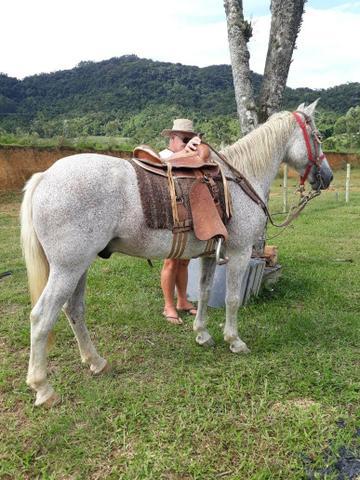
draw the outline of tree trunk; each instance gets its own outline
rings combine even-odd
[[[261,88],[259,104],[259,122],[265,122],[270,115],[279,110],[286,84],[292,56],[297,36],[300,29],[304,8],[305,0],[271,0],[271,28],[264,74]],[[247,43],[252,35],[251,24],[244,20],[242,0],[224,0],[227,23],[229,45],[237,108],[242,134],[247,134],[258,125],[258,119],[254,97],[249,64],[250,55],[248,50]],[[265,244],[266,228],[254,247],[255,251],[261,252]]]
[[[265,122],[270,115],[279,110],[287,80],[293,52],[295,44],[301,25],[305,0],[271,0],[271,27],[266,61],[259,102],[259,122]]]
[[[242,135],[247,134],[257,126],[258,121],[251,79],[251,74],[249,64],[250,55],[248,50],[247,43],[252,35],[251,24],[244,20],[243,11],[242,0],[224,0],[224,4],[227,21],[228,37],[236,102]]]

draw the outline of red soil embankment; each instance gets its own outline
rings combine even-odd
[[[79,153],[101,153],[123,158],[130,158],[131,152],[115,152],[111,151],[101,152],[97,152],[89,150],[85,151],[81,151],[65,148],[50,149],[23,147],[0,147],[0,191],[12,191],[21,190],[26,182],[34,173],[46,170],[57,160],[64,157]]]
[[[131,152],[117,152],[111,151],[97,152],[89,150],[85,151],[81,151],[65,148],[52,149],[23,147],[0,147],[0,191],[14,191],[22,189],[26,181],[33,174],[37,172],[47,170],[57,159],[78,153],[101,153],[127,159],[131,157]],[[360,167],[360,156],[355,154],[343,153],[327,152],[326,156],[333,170],[337,170],[346,167],[346,163],[350,163],[354,167]],[[297,176],[296,172],[290,171],[289,176]]]
[[[360,154],[350,153],[325,152],[327,158],[329,163],[333,170],[346,169],[346,163],[350,163],[352,168],[360,168]]]
[[[346,170],[346,163],[350,163],[352,168],[360,168],[360,155],[356,154],[348,153],[325,152],[326,157],[333,171],[342,169]],[[288,169],[288,178],[294,178],[300,175],[293,169]],[[281,175],[283,171],[282,166],[281,171]]]

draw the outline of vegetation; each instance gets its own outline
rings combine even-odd
[[[129,139],[115,136],[88,136],[73,138],[69,138],[62,136],[58,136],[47,138],[42,138],[34,134],[24,134],[20,136],[12,134],[4,133],[0,135],[0,146],[26,147],[47,148],[69,148],[79,150],[88,149],[102,151],[131,151],[134,145]]]
[[[56,344],[50,355],[50,374],[57,390],[63,395],[63,403],[49,412],[32,407],[33,397],[25,383],[29,346],[29,303],[24,266],[19,246],[18,210],[20,198],[17,193],[0,196],[0,273],[10,269],[13,275],[1,278],[0,299],[0,407],[1,411],[0,478],[85,479],[217,479],[286,480],[347,478],[339,460],[345,450],[349,458],[359,458],[360,450],[357,421],[360,413],[358,363],[360,297],[358,287],[359,269],[357,220],[360,204],[360,171],[353,171],[351,203],[346,206],[343,193],[344,171],[335,175],[335,188],[313,201],[291,228],[274,240],[279,247],[283,275],[273,291],[266,291],[239,312],[240,333],[253,352],[247,356],[232,355],[222,339],[220,324],[224,317],[224,309],[210,309],[210,321],[216,344],[213,350],[203,350],[195,344],[190,317],[180,329],[167,324],[161,315],[162,303],[159,281],[160,261],[151,270],[144,260],[116,255],[108,261],[98,259],[90,269],[87,299],[87,323],[100,352],[114,365],[111,374],[94,379],[81,365],[76,343],[64,317],[56,325]],[[277,178],[271,198],[271,210],[281,210],[281,194]]]
[[[324,146],[329,150],[342,151],[355,151],[360,152],[360,105],[355,107],[350,108],[346,114],[346,115],[338,117],[333,127],[333,132],[329,131],[330,135],[327,136]]]
[[[174,117],[186,116],[195,119],[198,128],[206,133],[207,140],[219,146],[220,142],[230,143],[236,140],[240,135],[237,117],[231,69],[227,64],[202,68],[141,59],[133,54],[100,62],[82,62],[74,69],[28,77],[21,81],[0,73],[0,143],[9,143],[5,138],[10,134],[16,137],[13,143],[18,144],[21,138],[37,142],[36,138],[80,139],[83,143],[85,137],[119,137],[127,139],[130,146],[140,143],[149,143],[158,148],[164,147],[164,142],[159,136],[159,132],[170,125]],[[327,89],[313,90],[307,88],[295,89],[286,88],[283,108],[293,109],[303,101],[311,102],[321,95],[321,117],[325,121],[319,125],[326,137],[333,137],[330,144],[334,148],[358,149],[358,143],[348,138],[348,133],[341,133],[339,138],[334,138],[333,125],[352,108],[360,105],[360,83],[352,83]],[[253,84],[258,97],[262,76],[253,73]]]

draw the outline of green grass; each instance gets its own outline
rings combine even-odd
[[[81,365],[76,343],[64,317],[56,324],[56,343],[49,357],[49,376],[64,401],[50,412],[33,407],[34,397],[25,384],[29,347],[29,305],[25,270],[19,246],[18,210],[20,194],[5,194],[0,197],[0,273],[10,269],[14,275],[0,280],[0,433],[0,478],[83,479],[250,479],[257,480],[318,478],[339,479],[333,468],[343,446],[358,454],[360,447],[355,433],[359,425],[359,321],[360,306],[359,277],[360,171],[353,171],[351,202],[346,206],[342,189],[345,175],[341,170],[334,181],[340,195],[330,190],[312,202],[295,224],[269,243],[278,245],[284,274],[272,292],[266,291],[239,312],[240,335],[252,350],[249,356],[232,355],[223,341],[220,325],[224,317],[224,309],[210,309],[210,328],[216,342],[215,349],[203,350],[195,344],[190,317],[181,328],[167,324],[161,316],[162,298],[159,283],[160,261],[151,270],[143,260],[117,255],[106,261],[98,259],[90,269],[87,294],[87,324],[99,350],[114,366],[111,374],[93,379],[88,370]],[[281,205],[280,179],[276,179],[270,209],[278,212]],[[278,233],[271,227],[269,236]]]
[[[18,136],[11,134],[0,134],[0,147],[30,147],[47,149],[48,148],[72,148],[77,150],[90,149],[101,151],[107,150],[120,151],[132,151],[135,145],[131,139],[117,136],[87,136],[72,138],[62,136],[58,136],[47,138],[42,138],[35,135],[29,135]]]

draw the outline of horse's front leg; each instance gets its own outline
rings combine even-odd
[[[235,353],[249,353],[250,351],[245,343],[240,338],[238,334],[237,315],[240,303],[241,287],[251,255],[251,248],[250,250],[239,255],[231,255],[227,265],[226,294],[226,321],[224,329],[224,340],[230,344],[230,350]]]
[[[206,329],[207,321],[207,306],[213,281],[216,264],[216,259],[212,257],[204,257],[201,259],[200,280],[200,285],[199,298],[196,317],[194,321],[193,328],[197,335],[196,340],[197,343],[202,346],[214,346],[214,341]]]

